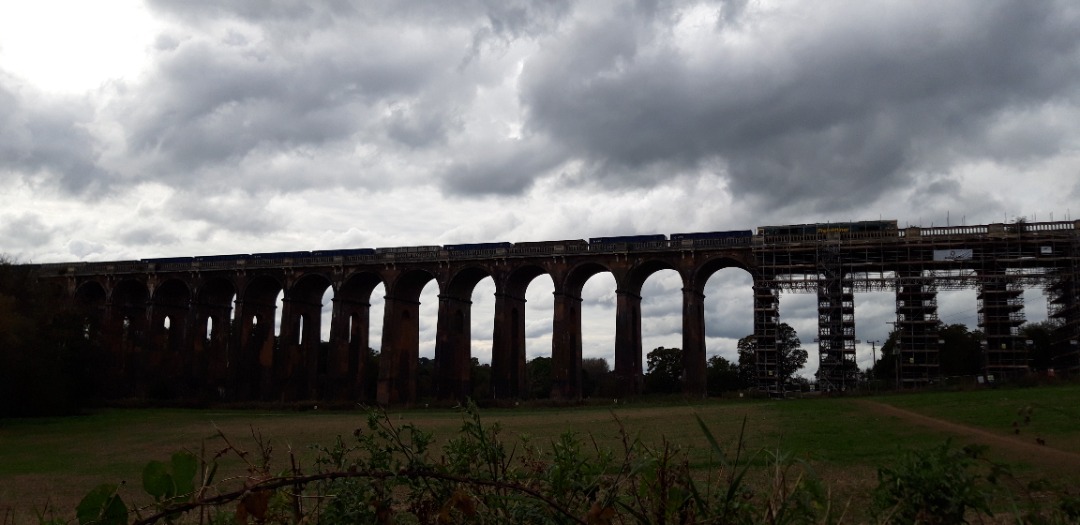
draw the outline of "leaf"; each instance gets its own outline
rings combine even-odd
[[[170,498],[175,495],[175,486],[172,476],[169,474],[167,465],[162,462],[156,461],[150,461],[144,468],[142,476],[143,486],[144,490],[158,501]]]
[[[699,414],[695,413],[694,415],[699,427],[702,431],[714,452],[718,454],[723,458],[723,451],[712,433]]]
[[[102,484],[95,488],[82,499],[76,509],[77,520],[82,525],[124,525],[127,521],[127,508],[117,493],[117,485],[111,484]]]
[[[171,463],[173,479],[175,485],[176,495],[188,495],[193,493],[195,489],[194,480],[198,470],[198,460],[193,454],[181,451],[174,454],[171,459]]]

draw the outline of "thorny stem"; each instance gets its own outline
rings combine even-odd
[[[304,485],[318,481],[352,478],[368,478],[382,480],[393,478],[408,478],[435,479],[466,484],[514,490],[528,495],[541,501],[573,522],[583,525],[587,525],[586,521],[576,516],[557,502],[540,492],[520,484],[463,477],[446,474],[424,469],[410,469],[397,472],[375,471],[332,472],[300,476],[277,477],[264,480],[247,487],[205,499],[188,502],[169,507],[149,517],[133,522],[133,525],[148,525],[153,524],[164,518],[181,514],[200,507],[220,505],[236,500],[251,492],[276,489],[293,485]]]

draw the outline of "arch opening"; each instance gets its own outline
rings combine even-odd
[[[739,374],[740,358],[738,348],[739,341],[747,337],[753,339],[754,330],[753,307],[753,278],[747,271],[736,267],[724,267],[711,274],[703,287],[704,305],[706,361],[706,390],[709,395],[720,395],[726,391],[733,391],[750,387]]]
[[[647,276],[641,287],[640,311],[635,305],[631,312],[637,323],[631,328],[640,334],[642,355],[636,357],[642,368],[641,372],[645,375],[644,388],[647,393],[677,393],[682,391],[683,385],[682,363],[683,341],[683,278],[676,270],[665,268],[654,271]],[[671,349],[681,349],[677,353]]]

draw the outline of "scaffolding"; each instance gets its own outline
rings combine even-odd
[[[868,222],[760,227],[753,241],[754,257],[763,279],[755,282],[755,315],[777,316],[774,299],[780,292],[815,293],[818,299],[819,380],[823,389],[841,389],[856,379],[854,294],[869,291],[892,291],[896,292],[897,382],[903,387],[917,387],[933,383],[940,378],[941,323],[938,317],[937,293],[943,290],[977,289],[979,326],[986,335],[982,364],[985,373],[1003,377],[1027,373],[1029,350],[1019,332],[1024,320],[1023,290],[1030,287],[1043,287],[1049,297],[1050,319],[1055,325],[1055,369],[1080,374],[1080,221],[998,224],[968,226],[896,228],[895,221]],[[759,380],[764,384],[773,380],[768,346],[759,346]],[[759,342],[776,344],[764,335],[765,325],[754,322]]]
[[[755,380],[759,388],[777,394],[783,394],[783,386],[780,375],[777,342],[779,323],[779,290],[768,286],[754,284],[754,295],[755,373]]]
[[[939,333],[941,326],[937,310],[937,292],[935,279],[920,275],[898,279],[896,291],[896,322],[894,326],[898,336],[896,354],[899,386],[911,388],[930,384],[940,379],[940,344]]]
[[[1025,321],[1024,312],[1023,287],[1014,282],[989,280],[979,286],[978,299],[979,326],[986,340],[983,349],[983,367],[986,378],[991,381],[1025,374],[1028,370],[1028,352],[1020,333],[1020,327]]]
[[[1068,251],[1069,263],[1053,272],[1051,282],[1046,289],[1048,300],[1048,319],[1054,327],[1051,341],[1054,358],[1054,371],[1069,374],[1080,374],[1080,264],[1076,259],[1080,252],[1075,242],[1071,245],[1062,248]]]
[[[855,344],[854,288],[845,278],[840,244],[822,244],[818,254],[818,273],[819,277],[817,290],[818,306],[818,327],[819,365],[817,377],[821,389],[825,391],[842,391],[857,386],[858,371]]]

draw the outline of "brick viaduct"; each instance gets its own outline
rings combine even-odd
[[[1079,222],[897,230],[894,220],[761,228],[757,231],[600,238],[581,241],[510,243],[283,253],[38,265],[42,278],[63,280],[72,299],[87,312],[87,334],[107,349],[117,396],[144,396],[149,385],[166,382],[177,395],[222,397],[231,400],[360,399],[364,384],[372,291],[381,283],[386,291],[376,400],[384,405],[416,402],[420,292],[432,279],[438,283],[439,301],[435,355],[435,391],[441,399],[462,399],[470,390],[471,295],[478,282],[491,276],[496,288],[492,354],[493,396],[504,400],[525,395],[525,291],[534,278],[547,273],[554,283],[552,397],[573,401],[581,396],[581,290],[590,276],[609,271],[617,285],[614,373],[628,395],[642,390],[641,287],[648,277],[659,270],[675,270],[682,278],[683,379],[687,394],[704,396],[706,368],[704,286],[711,275],[723,268],[743,268],[754,280],[754,332],[757,342],[757,378],[762,387],[775,388],[777,307],[780,290],[819,294],[819,357],[823,380],[841,383],[854,379],[854,323],[851,293],[863,289],[897,290],[898,329],[911,330],[902,343],[906,381],[915,386],[933,379],[936,367],[934,291],[939,287],[972,286],[980,289],[980,301],[995,302],[993,292],[1033,284],[1053,289],[1062,314],[1057,317],[1064,355],[1078,337],[1077,271]],[[1000,321],[989,306],[984,332],[1001,324],[1000,344],[1013,352],[1017,309],[1007,306]],[[329,343],[320,344],[321,301],[328,287],[334,290]],[[277,297],[284,292],[279,336],[273,335]],[[1000,296],[1011,305],[1016,293]],[[946,249],[960,256],[939,257]]]

